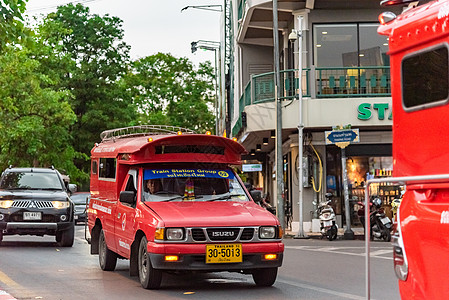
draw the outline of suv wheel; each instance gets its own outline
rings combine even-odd
[[[62,247],[72,247],[74,242],[74,226],[73,226],[68,229],[69,230],[61,231],[56,233],[56,240],[60,245]]]
[[[105,240],[104,232],[105,231],[101,230],[99,240],[99,263],[102,270],[107,271],[113,271],[115,268],[117,260],[117,255],[107,247]]]

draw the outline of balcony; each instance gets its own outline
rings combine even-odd
[[[321,68],[303,69],[302,80],[303,97],[312,99],[335,98],[350,98],[373,97],[387,97],[391,96],[390,66],[374,66],[372,67],[343,67]],[[235,137],[242,127],[241,114],[244,110],[245,106],[274,101],[275,97],[274,80],[274,72],[271,72],[252,76],[239,100],[239,118],[232,130],[232,135]],[[299,81],[297,74],[297,70],[285,70],[280,72],[281,78],[281,100],[294,100],[297,92]]]

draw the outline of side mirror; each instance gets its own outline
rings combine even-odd
[[[251,190],[250,193],[251,196],[255,202],[260,202],[262,201],[262,197],[261,192],[260,190]]]
[[[68,189],[70,193],[75,193],[77,190],[77,185],[75,184],[68,184]]]
[[[122,191],[121,193],[120,191],[119,201],[123,203],[134,204],[135,198],[135,192],[131,191]]]

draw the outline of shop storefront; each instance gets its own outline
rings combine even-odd
[[[365,184],[368,179],[390,177],[393,175],[393,161],[391,153],[391,144],[376,144],[372,145],[352,145],[346,148],[346,165],[350,206],[351,226],[362,226],[357,215],[357,211],[361,206],[358,202],[363,202],[365,198]],[[340,216],[341,224],[345,224],[344,199],[342,180],[341,161],[341,150],[335,146],[328,146],[326,150],[326,158],[327,170],[326,175],[327,191],[334,195],[334,203],[336,214]],[[391,204],[394,199],[400,197],[401,191],[401,186],[390,184],[374,184],[370,186],[370,194],[371,198],[380,198],[387,216],[392,218]]]

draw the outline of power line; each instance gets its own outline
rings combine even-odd
[[[57,8],[57,7],[66,5],[71,3],[72,4],[83,4],[98,1],[100,0],[74,0],[76,1],[71,1],[64,3],[50,6],[42,7],[35,8],[27,10],[28,13],[33,13],[35,12],[48,10]]]

